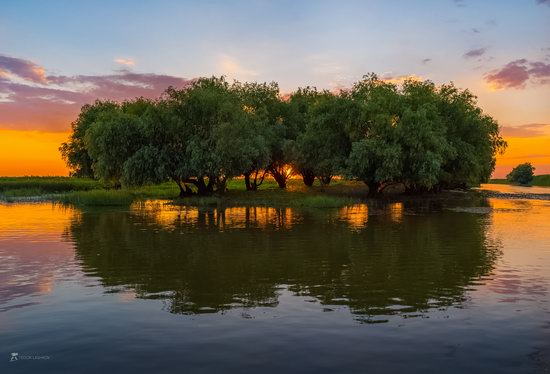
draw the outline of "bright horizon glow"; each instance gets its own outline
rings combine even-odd
[[[413,4],[405,0],[382,1],[328,0],[279,1],[211,0],[207,2],[162,0],[152,2],[85,0],[76,2],[28,0],[1,4],[0,20],[0,176],[41,175],[68,175],[58,151],[82,105],[98,98],[121,100],[138,96],[157,97],[168,85],[183,86],[189,80],[200,76],[227,75],[229,79],[279,82],[283,94],[308,85],[331,89],[347,87],[367,73],[372,72],[395,82],[407,76],[433,80],[437,85],[451,81],[461,88],[467,88],[478,96],[480,107],[499,122],[509,146],[505,154],[497,157],[496,177],[503,177],[517,164],[530,161],[536,168],[536,175],[550,172],[550,2],[503,0],[497,4],[488,0],[428,0]]]

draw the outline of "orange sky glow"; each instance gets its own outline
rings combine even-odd
[[[504,155],[498,155],[494,177],[503,178],[519,163],[530,162],[536,167],[535,174],[550,174],[550,22],[550,0],[510,1],[502,2],[463,0],[409,2],[403,1],[280,1],[218,2],[214,13],[209,2],[163,1],[137,7],[131,2],[134,13],[128,14],[124,0],[102,7],[93,2],[33,2],[32,9],[21,2],[5,2],[0,13],[0,176],[51,175],[69,175],[57,149],[68,137],[71,122],[75,120],[82,106],[98,99],[118,101],[139,97],[158,98],[169,86],[184,88],[198,77],[221,76],[241,81],[278,82],[283,97],[299,87],[311,86],[336,92],[349,87],[372,71],[385,81],[400,84],[404,79],[429,80],[438,85],[452,82],[461,89],[467,89],[477,96],[479,107],[498,122],[509,146]],[[183,13],[191,22],[180,22]],[[393,22],[386,21],[391,13]]]
[[[69,171],[60,156],[58,149],[61,143],[69,137],[69,132],[22,131],[14,130],[0,130],[0,176],[67,176]],[[504,155],[497,156],[497,165],[493,177],[502,178],[516,165],[523,162],[530,162],[536,167],[535,174],[550,174],[550,134],[533,137],[505,137],[508,143],[508,148]]]

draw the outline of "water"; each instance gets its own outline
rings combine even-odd
[[[326,210],[255,208],[201,209],[176,207],[157,201],[134,205],[128,209],[76,209],[45,203],[0,205],[0,373],[182,372],[186,373],[233,372],[301,373],[306,372],[361,373],[437,372],[530,373],[550,371],[550,200],[490,199],[467,195],[454,199],[431,199],[381,203]],[[18,353],[18,360],[10,363],[11,353]]]

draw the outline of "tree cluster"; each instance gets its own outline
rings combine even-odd
[[[408,80],[399,86],[385,81],[372,74],[354,84],[352,88],[335,93],[310,87],[302,88],[285,97],[281,96],[277,83],[229,83],[223,77],[200,78],[184,89],[168,88],[158,100],[136,99],[122,102],[100,101],[84,106],[79,116],[72,124],[72,133],[69,140],[61,145],[60,152],[75,176],[95,177],[112,186],[149,184],[172,180],[179,186],[181,195],[224,192],[228,178],[242,176],[247,190],[256,190],[270,174],[283,189],[293,173],[301,175],[305,184],[311,186],[317,178],[321,184],[329,184],[334,175],[366,182],[371,196],[380,193],[390,184],[401,183],[410,193],[479,184],[489,178],[495,166],[495,155],[505,149],[506,144],[499,134],[498,124],[477,106],[476,99],[468,90],[460,90],[452,84],[437,86],[431,82]]]
[[[520,164],[514,168],[512,170],[506,177],[509,182],[524,185],[528,184],[533,181],[534,175],[534,171],[535,169],[530,162]]]

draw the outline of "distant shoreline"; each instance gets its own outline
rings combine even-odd
[[[534,178],[532,182],[524,186],[533,186],[546,187],[550,187],[550,174],[546,174],[542,175],[538,175],[534,176]],[[489,183],[494,184],[503,184],[514,185],[507,180],[505,179],[491,179],[490,178]]]
[[[245,191],[242,178],[231,180],[228,184],[228,190],[224,195],[215,194],[211,196],[178,198],[178,190],[176,185],[169,182],[157,185],[150,185],[137,188],[105,189],[99,181],[83,178],[63,177],[59,178],[22,177],[24,178],[0,178],[0,202],[14,203],[25,202],[44,202],[48,201],[86,206],[128,206],[133,202],[149,200],[166,200],[179,205],[204,206],[259,206],[309,208],[335,208],[373,201],[367,197],[368,188],[363,182],[336,179],[328,186],[321,187],[317,182],[314,187],[305,187],[300,179],[291,179],[287,190],[279,189],[275,181],[268,179],[258,191]],[[377,200],[384,201],[403,201],[419,199],[445,199],[462,194],[478,194],[489,198],[550,200],[550,187],[547,193],[536,186],[532,189],[509,185],[505,186],[501,179],[492,188],[488,186],[463,190],[446,190],[439,193],[428,193],[424,195],[411,195],[391,193]],[[537,178],[538,183],[542,177],[550,177],[549,175]]]

